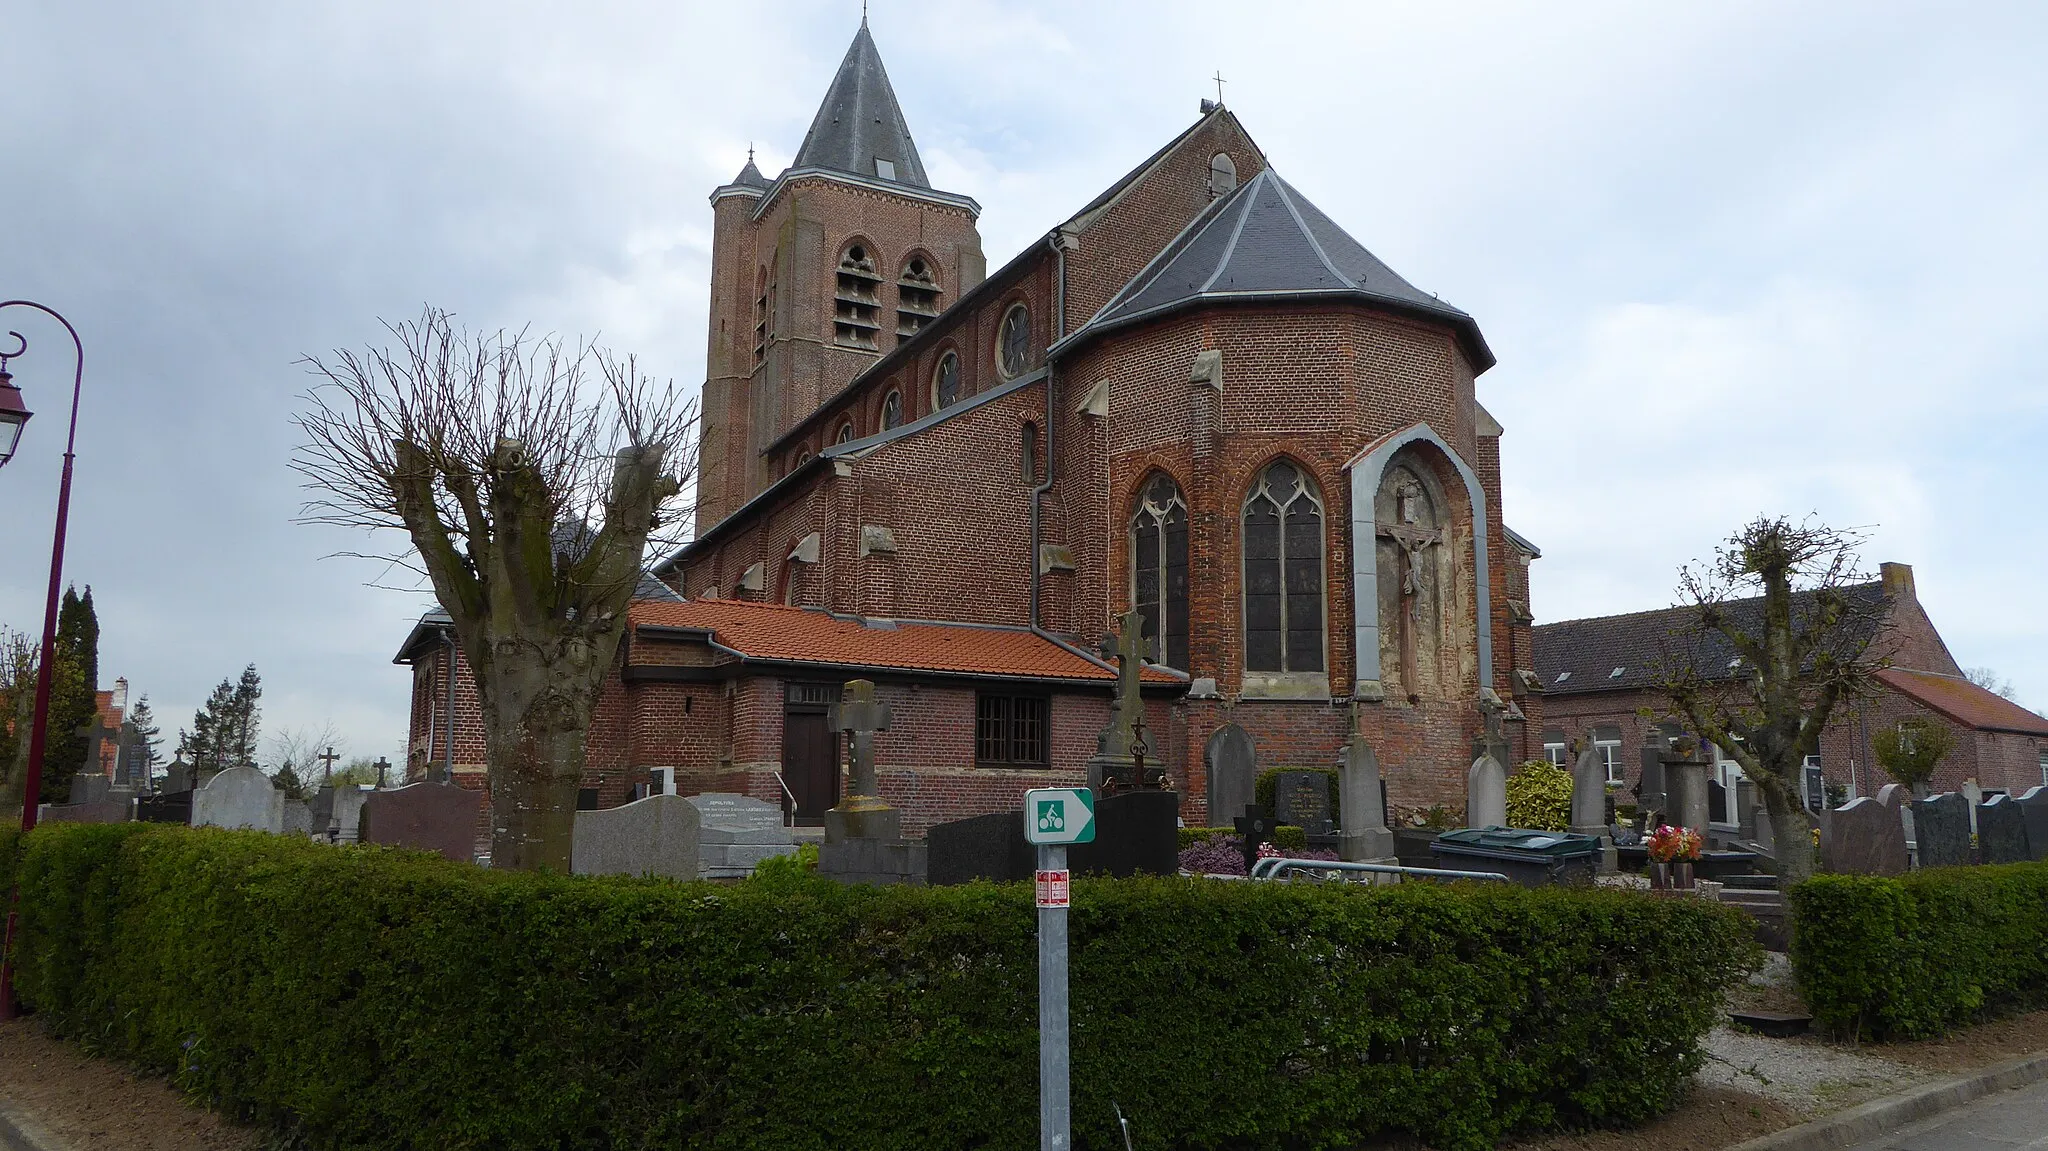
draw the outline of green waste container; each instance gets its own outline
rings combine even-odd
[[[1597,871],[1600,844],[1593,836],[1528,829],[1490,827],[1447,831],[1434,839],[1429,848],[1439,867],[1449,870],[1490,871],[1506,874],[1510,880],[1529,887],[1557,884],[1591,884]]]

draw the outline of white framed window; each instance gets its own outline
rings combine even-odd
[[[2043,785],[2048,787],[2048,747],[2043,747],[2039,753],[2039,763]]]
[[[1554,729],[1544,731],[1543,757],[1551,764],[1562,767],[1569,767],[1569,755],[1568,742],[1563,732]]]
[[[1610,785],[1619,785],[1624,782],[1621,748],[1621,734],[1618,728],[1604,725],[1594,731],[1594,750],[1603,767],[1606,782]]]

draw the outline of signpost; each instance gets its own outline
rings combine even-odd
[[[1041,1099],[1041,1151],[1068,1151],[1072,1150],[1069,1080],[1068,910],[1071,885],[1065,850],[1069,844],[1095,841],[1094,796],[1089,789],[1033,789],[1025,792],[1026,841],[1037,845],[1036,895],[1039,923],[1039,988]]]

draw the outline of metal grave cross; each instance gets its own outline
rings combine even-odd
[[[876,701],[873,681],[852,679],[843,686],[841,702],[830,708],[829,725],[832,730],[849,733],[851,739],[852,795],[873,796],[878,794],[873,752],[873,738],[876,731],[888,730],[892,719],[890,706]]]
[[[332,767],[340,758],[330,745],[324,753],[316,757],[323,765],[323,784],[331,781]]]

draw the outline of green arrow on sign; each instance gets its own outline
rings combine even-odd
[[[1068,844],[1093,842],[1095,838],[1094,799],[1092,791],[1086,788],[1034,789],[1026,792],[1025,809],[1027,815],[1026,840],[1034,844]]]

